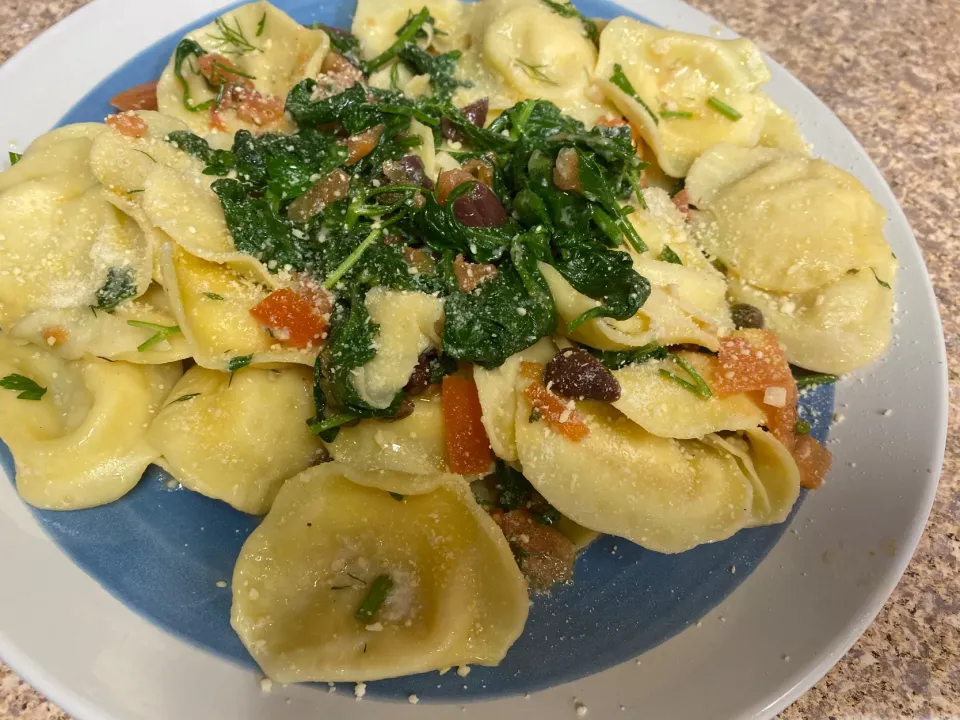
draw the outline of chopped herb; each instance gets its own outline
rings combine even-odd
[[[543,0],[541,1],[557,14],[566,18],[578,18],[583,26],[585,36],[595,44],[599,44],[599,30],[595,22],[585,17],[572,3],[564,2],[559,2],[555,0]]]
[[[683,265],[681,258],[666,244],[658,257],[660,261],[679,265]]]
[[[227,366],[227,370],[232,374],[248,366],[252,362],[253,356],[251,355],[244,356],[237,356],[230,359]]]
[[[393,492],[389,492],[390,496],[395,500],[401,503],[404,499],[404,495],[397,493]]]
[[[673,381],[705,400],[712,397],[712,392],[707,384],[703,379],[695,370],[690,363],[683,358],[677,355],[671,354],[670,359],[682,368],[689,375],[693,382],[688,381],[665,369],[661,368],[659,372],[660,375]]]
[[[369,623],[375,616],[387,598],[394,584],[392,578],[386,574],[382,574],[374,579],[361,603],[355,613],[355,619],[364,623]]]
[[[142,150],[138,149],[135,150],[140,153],[149,158],[152,162],[156,162],[156,160],[153,156],[146,152]]]
[[[706,103],[712,108],[732,121],[739,121],[743,116],[740,112],[726,103],[715,97],[711,96]]]
[[[496,468],[496,480],[495,487],[499,494],[497,504],[501,509],[508,511],[516,510],[525,504],[530,498],[533,492],[532,486],[522,473],[501,460],[497,459]]]
[[[389,76],[390,88],[391,90],[398,91],[400,90],[399,81],[399,73],[400,63],[394,63],[391,67]]]
[[[642,209],[649,210],[640,182],[639,173],[635,170],[634,170],[627,173],[627,178],[633,190],[639,204]],[[632,211],[634,208],[628,208]]]
[[[252,51],[260,51],[260,49],[251,43],[246,37],[238,18],[234,16],[234,24],[233,28],[224,17],[219,17],[215,20],[215,24],[221,33],[221,35],[207,35],[210,39],[220,43],[227,47],[232,47],[234,50],[223,50],[229,54],[242,54]]]
[[[643,107],[652,119],[655,125],[659,125],[659,118],[635,90],[630,81],[624,73],[621,65],[615,63],[613,74],[609,80],[613,84]]]
[[[460,51],[452,51],[434,56],[416,44],[409,43],[398,51],[398,58],[411,69],[415,75],[429,75],[434,93],[434,98],[441,102],[448,102],[457,88],[462,86],[470,87],[472,83],[455,79],[456,66],[462,54]]]
[[[195,105],[192,101],[189,83],[183,72],[183,65],[192,57],[200,58],[208,52],[193,40],[186,38],[179,43],[176,49],[173,62],[174,75],[182,90],[182,101],[185,108],[192,112],[200,112],[208,109],[212,106],[213,100]]]
[[[794,433],[798,435],[807,435],[810,433],[811,427],[810,423],[804,420],[798,420],[795,425]]]
[[[154,331],[155,334],[142,344],[138,346],[138,352],[144,352],[161,342],[166,341],[170,336],[181,332],[180,326],[164,326],[147,322],[132,320],[126,322],[130,326]]]
[[[22,154],[11,151],[8,151],[8,156],[11,167],[15,165],[19,162],[22,157]]]
[[[653,360],[662,360],[667,358],[670,354],[668,349],[654,342],[628,351],[602,351],[591,348],[585,348],[592,354],[606,367],[611,370],[617,370],[629,365],[640,364]]]
[[[264,12],[257,26],[256,36],[259,37],[263,34],[267,20],[267,16],[266,12]]]
[[[545,65],[532,65],[523,61],[518,58],[513,61],[526,75],[532,79],[554,86],[559,84],[552,80],[541,70],[545,67]]]
[[[806,373],[804,374],[796,374],[794,375],[798,388],[810,387],[828,384],[833,384],[840,380],[838,376],[832,374],[818,373]]]
[[[224,297],[216,293],[208,292],[203,294],[209,299],[217,301],[222,301],[226,299]]]
[[[533,408],[528,418],[528,423],[533,423],[538,422],[542,418],[542,414],[538,408]]]
[[[0,388],[11,390],[18,393],[18,399],[33,401],[39,401],[48,390],[41,386],[31,379],[19,374],[10,374],[0,380]]]
[[[132,270],[128,268],[112,268],[108,269],[107,279],[104,285],[97,293],[97,308],[111,311],[124,301],[135,296],[137,292],[137,287],[134,279]]]
[[[659,116],[664,119],[691,119],[695,117],[693,112],[686,111],[660,111]]]
[[[351,578],[355,580],[365,586],[367,585],[367,582],[349,572],[345,573]]]
[[[543,511],[533,514],[534,519],[540,524],[550,526],[556,525],[562,517],[560,512],[554,508],[551,507]]]
[[[875,269],[871,268],[871,269],[878,284],[883,287],[887,289],[892,289],[890,284],[886,282],[879,278],[877,274]]]
[[[366,63],[364,69],[368,75],[382,67],[395,58],[398,54],[408,43],[413,43],[418,34],[430,18],[428,7],[423,7],[419,12],[411,16],[397,32],[397,40],[388,48],[374,59]]]
[[[224,73],[231,73],[240,77],[252,80],[256,80],[256,77],[241,70],[237,67],[233,65],[226,65],[216,61],[212,63],[213,67],[218,69]]]
[[[188,401],[201,395],[201,393],[189,393],[191,394],[186,394],[182,396],[171,402],[171,404],[176,403]]]
[[[136,194],[144,192],[144,189],[133,189],[135,190],[130,190],[126,191],[126,194]]]

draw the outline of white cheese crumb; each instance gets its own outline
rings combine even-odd
[[[379,632],[383,630],[383,626],[380,622],[376,622],[376,623],[365,626],[365,629],[372,632]]]
[[[219,588],[225,588],[228,586],[227,585],[226,581],[222,580],[216,582],[216,586]]]
[[[413,705],[418,704],[419,700],[418,696],[416,694],[412,694],[408,696],[408,702]]]
[[[834,413],[833,418],[833,424],[838,425],[842,423],[847,418],[841,413]]]
[[[366,685],[364,682],[356,683],[354,690],[354,694],[357,700],[363,698],[366,692]]]
[[[471,668],[467,665],[458,666],[457,673],[460,677],[467,677],[471,671]]]
[[[884,409],[881,414],[885,417],[889,417],[893,415],[893,410],[891,409]]]
[[[265,693],[271,693],[273,685],[272,681],[268,678],[263,678],[260,682],[261,691]]]
[[[786,404],[786,389],[782,387],[769,387],[765,389],[764,396],[764,404],[774,407],[783,408]]]
[[[588,714],[588,709],[586,705],[579,701],[575,701],[575,710],[578,717],[584,717]]]

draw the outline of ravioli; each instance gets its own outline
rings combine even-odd
[[[389,407],[395,397],[409,381],[418,363],[419,356],[430,348],[436,348],[440,346],[439,329],[443,316],[443,300],[421,292],[393,290],[377,286],[367,293],[365,303],[371,322],[380,327],[374,343],[376,354],[372,360],[352,371],[352,382],[359,396],[372,407],[382,409]]]
[[[99,311],[94,308],[43,309],[35,311],[16,322],[9,330],[11,337],[29,341],[45,347],[58,356],[71,361],[91,356],[140,364],[164,364],[188,358],[191,352],[189,345],[181,332],[165,332],[177,326],[163,289],[155,283],[142,297],[121,304],[112,312]],[[165,336],[157,342],[150,342],[161,331]]]
[[[290,129],[289,121],[282,111],[284,102],[290,90],[302,79],[316,76],[329,49],[329,38],[324,31],[305,27],[268,2],[262,1],[243,5],[222,15],[213,22],[188,34],[185,39],[196,43],[208,53],[215,53],[226,60],[241,80],[246,80],[267,104],[277,104],[278,113],[271,111],[260,123],[230,108],[221,108],[213,116],[207,104],[212,106],[217,98],[217,91],[198,71],[197,58],[188,58],[180,68],[187,91],[177,76],[176,55],[170,60],[159,81],[157,95],[160,112],[183,121],[195,133],[203,135],[213,132],[233,133],[243,129],[253,131],[267,130],[284,131]]]
[[[779,108],[758,89],[772,77],[754,43],[746,39],[724,40],[660,29],[633,19],[621,17],[610,22],[601,34],[596,80],[607,96],[639,131],[656,154],[660,166],[671,177],[685,177],[695,159],[712,146],[722,142],[752,148],[765,136],[769,142],[783,135],[788,143],[796,142],[786,131],[768,123],[768,116],[780,120]],[[613,81],[618,65],[635,93],[626,93],[621,84]],[[731,108],[740,118],[733,119],[716,108],[721,103]]]
[[[133,220],[121,213],[108,202],[90,169],[89,154],[97,132],[87,124],[56,131],[28,150],[14,167],[0,174],[0,329],[8,329],[14,321],[33,310],[99,305],[98,293],[111,277],[123,283],[126,296],[137,296],[146,291],[152,275],[152,253],[144,235]]]
[[[267,676],[279,682],[374,680],[468,664],[497,665],[521,632],[528,613],[527,588],[507,543],[491,518],[475,503],[467,485],[453,478],[438,481],[434,490],[397,499],[388,492],[350,482],[339,463],[324,464],[286,481],[266,519],[245,543],[234,572],[232,626]],[[372,617],[358,620],[356,615],[372,585],[385,576],[392,585]]]
[[[209,497],[224,501],[242,512],[259,515],[267,513],[285,479],[307,468],[325,456],[322,442],[310,432],[306,421],[313,416],[312,374],[308,369],[288,366],[281,370],[243,369],[231,375],[195,366],[188,371],[172,390],[166,404],[150,427],[147,440],[163,457],[164,466],[184,486]]]
[[[650,434],[606,404],[584,402],[576,405],[590,432],[581,442],[573,442],[548,428],[542,420],[530,422],[531,405],[521,395],[517,410],[516,436],[519,459],[525,476],[550,504],[579,525],[599,532],[621,536],[649,549],[666,553],[678,553],[704,543],[726,540],[750,521],[753,502],[753,488],[733,457],[699,441],[662,438]]]
[[[20,344],[0,333],[0,378],[15,374],[23,375],[47,390],[38,401],[19,399],[15,391],[0,389],[0,433],[14,457],[18,492],[27,503],[45,510],[74,510],[105,505],[123,496],[136,485],[147,466],[160,455],[146,440],[146,429],[182,372],[180,363],[150,366],[91,359],[70,362],[34,345]]]
[[[174,316],[191,349],[192,356],[200,366],[215,370],[228,370],[232,363],[260,364],[278,362],[312,365],[319,350],[298,350],[285,346],[267,332],[249,312],[270,294],[270,289],[239,274],[227,267],[206,261],[191,255],[173,244],[169,244],[160,250],[163,283]]]
[[[704,399],[659,373],[664,369],[681,377],[685,374],[673,361],[666,360],[630,365],[613,372],[621,388],[621,398],[612,403],[614,407],[649,433],[665,438],[696,439],[721,431],[753,429],[765,423],[765,413],[747,394],[732,395],[724,398],[716,396]],[[701,353],[679,352],[678,355],[690,364],[709,386],[713,380],[711,357]]]

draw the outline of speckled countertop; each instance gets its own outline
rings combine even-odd
[[[906,574],[875,622],[842,661],[824,679],[781,715],[785,720],[875,718],[960,718],[960,441],[960,237],[960,51],[960,0],[691,0],[693,4],[752,39],[814,91],[850,127],[890,183],[920,241],[939,301],[950,362],[950,428],[943,474],[929,524]],[[0,63],[20,49],[36,35],[90,0],[0,0]],[[0,663],[0,720],[63,720],[68,717]]]

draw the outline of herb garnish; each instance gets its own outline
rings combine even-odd
[[[176,403],[188,401],[201,395],[201,393],[190,393],[182,396],[178,398],[171,402],[171,404]]]
[[[111,311],[124,301],[135,296],[137,292],[137,287],[134,279],[132,270],[128,268],[112,268],[108,269],[106,283],[97,291],[97,308]]]
[[[230,359],[227,365],[228,372],[232,374],[248,366],[252,362],[253,356],[251,355],[244,356],[237,356]]]
[[[711,96],[706,103],[712,108],[732,121],[739,121],[743,116],[739,111],[721,100],[713,96]]]
[[[689,362],[680,356],[671,353],[669,358],[683,369],[691,378],[692,382],[682,378],[675,374],[663,368],[658,371],[660,375],[675,382],[705,400],[712,397],[712,392],[709,386],[697,372]]]
[[[676,111],[665,110],[658,112],[661,119],[693,119],[695,116],[693,112],[685,111]]]
[[[8,151],[8,156],[11,167],[15,165],[19,162],[22,157],[22,154],[11,151]]]
[[[555,0],[542,0],[543,3],[560,16],[567,18],[576,18],[580,20],[583,26],[585,36],[595,44],[599,44],[599,31],[596,23],[582,15],[576,7],[572,3],[564,2],[559,2]]]
[[[18,374],[10,374],[0,380],[0,388],[11,390],[18,393],[18,399],[33,401],[39,401],[48,390],[41,386],[31,379],[25,376]]]
[[[555,86],[558,84],[549,78],[542,70],[546,65],[534,65],[524,62],[518,58],[513,61],[526,75],[532,79],[551,85]]]
[[[226,299],[223,296],[216,293],[211,292],[207,292],[203,294],[209,299],[216,301],[222,301]]]
[[[147,322],[134,320],[127,320],[129,326],[145,329],[152,330],[155,334],[137,347],[138,352],[144,352],[156,345],[166,340],[172,335],[182,332],[179,326],[164,326]]]
[[[672,264],[683,265],[681,258],[667,245],[665,245],[658,257],[658,260]]]
[[[260,51],[261,49],[251,43],[246,37],[238,18],[234,16],[234,24],[232,28],[224,17],[218,17],[214,23],[222,35],[207,35],[210,39],[223,45],[225,53],[238,55],[253,51]],[[258,23],[258,37],[261,33],[261,27]],[[266,17],[265,14],[260,23],[265,23]],[[231,47],[232,51],[225,48]]]
[[[262,36],[263,32],[264,32],[267,19],[267,14],[264,12],[257,26],[256,36],[258,37]]]
[[[890,284],[886,282],[879,278],[877,274],[875,269],[871,268],[871,270],[878,284],[883,287],[887,289],[892,289]]]
[[[428,8],[424,7],[417,13],[410,16],[397,32],[397,40],[388,48],[375,58],[365,64],[364,70],[369,75],[385,65],[396,57],[399,51],[409,43],[413,42],[423,27],[431,18]]]
[[[376,577],[369,586],[367,592],[355,613],[355,619],[364,623],[369,623],[375,616],[387,598],[394,585],[392,578],[388,574],[383,574]]]
[[[640,97],[623,71],[622,66],[615,63],[613,74],[609,80],[617,87],[644,108],[651,118],[655,125],[659,125],[659,119],[647,103]]]

